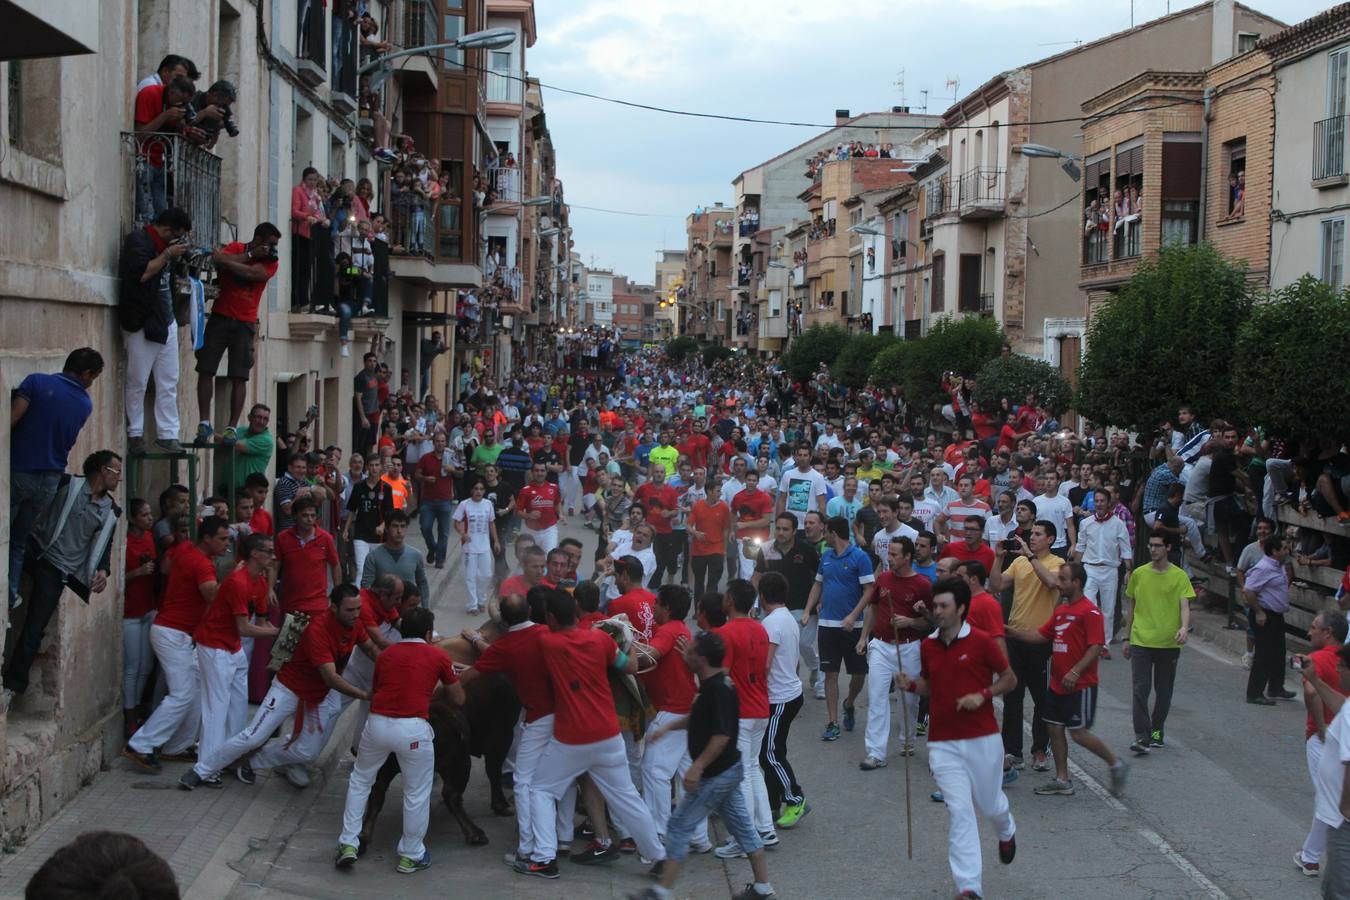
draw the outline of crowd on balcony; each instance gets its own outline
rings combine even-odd
[[[815,216],[807,230],[807,236],[808,242],[818,241],[830,237],[834,237],[836,233],[836,220],[832,218],[827,220],[820,216]]]
[[[794,267],[804,265],[808,260],[808,252],[805,248],[794,251],[793,256],[793,263]]]
[[[1091,194],[1086,206],[1084,218],[1084,233],[1088,246],[1087,262],[1105,262],[1105,247],[1110,235],[1115,234],[1117,244],[1116,257],[1137,255],[1137,233],[1143,218],[1143,187],[1132,182],[1113,191],[1109,201],[1104,196],[1104,189]]]
[[[826,148],[807,160],[806,178],[818,179],[826,162],[854,159],[877,158],[889,159],[894,157],[893,145],[889,142],[878,144],[858,141],[837,144],[835,148]]]
[[[738,217],[739,236],[744,237],[753,236],[759,229],[759,223],[760,219],[759,212],[754,209],[748,209]]]

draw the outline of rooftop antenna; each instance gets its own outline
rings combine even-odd
[[[921,89],[920,93],[922,97],[922,109],[926,114],[928,110],[928,89]]]
[[[959,76],[948,76],[944,86],[953,91],[953,105],[959,100],[959,87],[960,83]]]
[[[901,105],[906,105],[905,86],[905,71],[903,68],[899,71],[897,79],[894,84],[900,95],[900,101]]]

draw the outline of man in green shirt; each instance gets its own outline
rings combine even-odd
[[[271,465],[275,444],[274,438],[268,429],[271,410],[266,404],[258,403],[251,408],[248,417],[248,426],[245,432],[237,438],[233,446],[234,458],[233,493],[237,494],[249,475],[256,473],[266,474]]]
[[[649,451],[649,463],[662,463],[665,472],[672,473],[677,472],[677,463],[680,451],[671,445],[671,433],[668,428],[660,430],[660,445]]]
[[[484,430],[483,441],[476,446],[470,458],[470,463],[479,476],[485,477],[485,471],[488,466],[495,465],[503,449],[503,445],[497,443],[492,428]]]
[[[1148,542],[1150,561],[1132,572],[1126,584],[1123,629],[1130,635],[1122,652],[1131,664],[1133,691],[1132,714],[1136,738],[1129,748],[1141,756],[1164,746],[1164,725],[1169,710],[1180,650],[1187,640],[1190,621],[1189,600],[1196,596],[1187,573],[1169,561],[1168,553],[1175,538],[1154,531]],[[1152,713],[1148,708],[1150,685],[1156,693]]]

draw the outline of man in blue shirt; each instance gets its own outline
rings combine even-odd
[[[834,516],[826,522],[825,538],[829,548],[822,554],[819,568],[805,608],[803,622],[808,621],[818,608],[819,617],[817,635],[820,671],[824,674],[828,722],[821,739],[834,742],[841,736],[838,721],[838,678],[842,662],[850,676],[849,692],[843,704],[843,727],[851,732],[855,724],[854,703],[864,685],[868,669],[866,658],[857,652],[862,624],[862,615],[875,589],[875,579],[871,561],[865,552],[851,543],[849,521],[841,516]]]
[[[20,604],[19,587],[28,537],[37,516],[44,511],[56,493],[60,478],[67,466],[69,453],[92,410],[88,389],[104,370],[104,360],[96,350],[87,347],[73,351],[67,358],[60,374],[35,373],[26,377],[12,394],[11,419],[9,545],[9,604],[11,609]]]

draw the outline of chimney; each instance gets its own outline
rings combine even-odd
[[[910,106],[892,106],[892,112],[898,114],[910,114]]]
[[[1234,0],[1213,0],[1211,7],[1212,36],[1211,41],[1211,65],[1219,63],[1232,57],[1235,53],[1236,36]]]
[[[846,109],[836,109],[835,114],[836,124],[837,126],[846,124],[851,117],[850,110]]]

